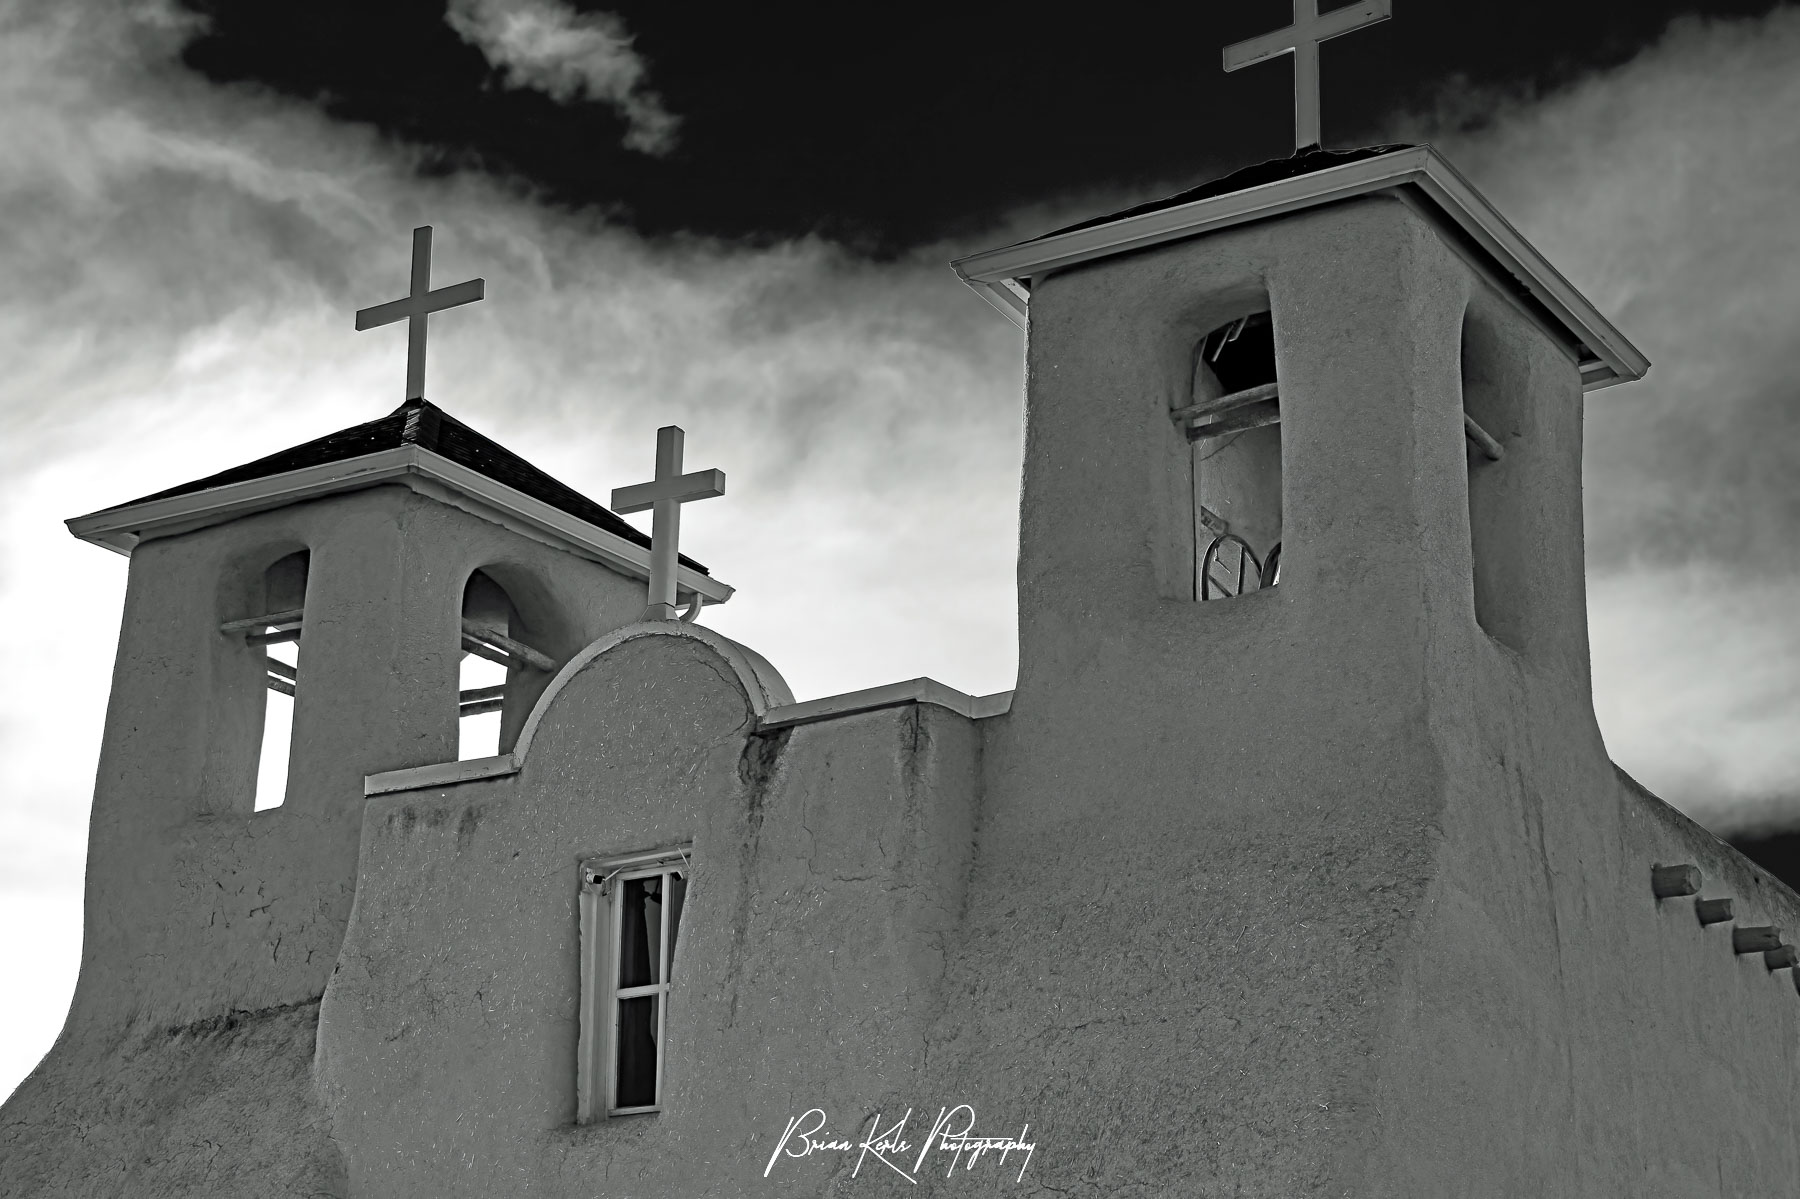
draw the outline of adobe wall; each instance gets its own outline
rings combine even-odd
[[[465,1195],[818,1195],[854,1166],[840,1154],[780,1164],[765,1181],[761,1172],[787,1118],[820,1105],[851,1126],[873,1106],[912,1100],[927,1065],[927,1034],[969,867],[979,742],[970,721],[939,709],[910,705],[754,736],[758,701],[706,631],[663,625],[571,668],[539,722],[516,776],[375,797],[367,803],[358,895],[340,964],[323,1002],[317,1072],[336,1132],[346,1149],[351,1194],[389,1197]],[[578,864],[584,857],[657,848],[692,839],[692,871],[672,975],[664,1111],[575,1125],[578,989]]]
[[[1649,879],[1653,865],[1696,864],[1706,876],[1702,896],[1733,898],[1737,926],[1781,926],[1789,943],[1800,940],[1800,896],[1623,775],[1608,761],[1586,700],[1499,646],[1478,646],[1476,720],[1444,735],[1454,779],[1432,882],[1420,903],[1414,947],[1386,1019],[1375,1102],[1382,1119],[1360,1192],[1368,1195],[1567,1196],[1769,1196],[1791,1194],[1800,1175],[1800,1003],[1791,969],[1769,970],[1761,953],[1734,954],[1731,923],[1700,926],[1693,898],[1654,899]]]
[[[0,1116],[0,1196],[21,1199],[187,1199],[191,1196],[341,1196],[346,1194],[342,1158],[315,1097],[312,1066],[318,1005],[316,1001],[255,1012],[238,1012],[183,1027],[116,1027],[59,1042],[57,1049],[11,1097]]]
[[[224,1019],[267,1028],[256,1045],[297,1037],[264,1062],[249,1048],[239,1060],[251,1076],[311,1061],[312,1026],[269,1016],[317,1002],[334,967],[355,884],[364,773],[455,758],[461,591],[470,571],[487,566],[556,619],[542,623],[541,649],[561,658],[642,611],[642,585],[401,487],[384,485],[140,544],[133,553],[90,828],[82,967],[70,1013],[55,1046],[0,1112],[0,1194],[17,1187],[21,1161],[78,1162],[97,1151],[85,1138],[109,1117],[112,1080],[133,1070],[166,1105],[189,1102],[184,1032]],[[260,614],[260,572],[288,552],[310,547],[311,561],[288,792],[281,808],[252,812],[262,680],[261,657],[217,628],[225,620]],[[282,1158],[284,1138],[300,1124],[271,1115],[252,1157]],[[140,1118],[187,1120],[148,1104]]]
[[[1010,715],[985,722],[985,794],[976,873],[946,1003],[946,1091],[1002,1124],[1029,1121],[1045,1146],[1033,1167],[1043,1187],[1090,1195],[1333,1196],[1375,1138],[1371,1064],[1408,955],[1415,914],[1432,876],[1450,769],[1433,734],[1426,682],[1440,613],[1467,599],[1467,577],[1450,578],[1432,560],[1455,551],[1437,513],[1464,506],[1456,327],[1471,284],[1465,267],[1410,210],[1372,199],[1062,271],[1033,283],[1019,585],[1021,669]],[[1192,347],[1207,330],[1265,306],[1273,312],[1281,386],[1285,541],[1281,584],[1225,603],[1169,598],[1160,563],[1188,481],[1184,436],[1168,417],[1192,379]]]
[[[514,564],[542,579],[567,623],[547,652],[566,656],[600,634],[635,617],[641,590],[630,581],[404,488],[389,486],[308,503],[141,545],[133,554],[90,833],[83,967],[71,1019],[109,1024],[137,1018],[174,1023],[318,998],[332,967],[354,887],[364,774],[456,758],[461,589],[470,571],[495,562]],[[234,577],[249,577],[282,553],[312,547],[288,797],[279,809],[252,812],[255,758],[228,691],[247,670],[253,696],[261,685],[260,664],[239,639],[220,635],[217,624],[235,616]]]

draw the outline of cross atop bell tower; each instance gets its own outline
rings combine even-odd
[[[1295,57],[1295,152],[1321,146],[1319,71],[1319,43],[1390,18],[1392,0],[1366,0],[1320,15],[1317,0],[1293,0],[1294,21],[1288,27],[1231,45],[1223,50],[1223,66],[1226,73],[1289,52]]]
[[[410,294],[400,299],[357,311],[354,328],[360,331],[404,320],[408,322],[407,401],[424,398],[424,384],[428,318],[431,313],[484,299],[484,280],[479,278],[435,290],[430,287],[432,232],[431,226],[421,226],[413,230]]]

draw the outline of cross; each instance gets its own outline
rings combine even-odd
[[[658,429],[654,481],[613,490],[610,508],[621,514],[653,509],[650,574],[648,589],[649,603],[641,620],[676,620],[676,577],[679,561],[678,553],[680,506],[687,502],[724,495],[726,475],[716,468],[681,475],[684,437],[681,427],[668,426]]]
[[[404,298],[357,311],[354,328],[360,331],[407,319],[408,326],[407,400],[422,399],[424,394],[427,320],[430,313],[481,300],[484,294],[484,280],[479,278],[436,290],[430,290],[431,226],[414,228],[413,233],[410,294]]]
[[[1386,20],[1391,16],[1391,0],[1364,0],[1320,15],[1317,0],[1292,0],[1294,17],[1291,26],[1231,45],[1223,50],[1223,63],[1226,73],[1291,51],[1295,57],[1295,135],[1296,153],[1320,147],[1319,44],[1328,39]]]

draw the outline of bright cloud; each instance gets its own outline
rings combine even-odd
[[[464,40],[477,47],[511,87],[538,90],[563,104],[583,97],[614,106],[627,121],[626,147],[653,155],[662,155],[673,149],[680,119],[665,110],[658,95],[645,86],[647,71],[621,18],[606,12],[579,13],[559,0],[451,0],[445,20]]]

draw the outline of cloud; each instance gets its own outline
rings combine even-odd
[[[1587,397],[1584,483],[1596,708],[1613,757],[1644,784],[1722,832],[1754,823],[1800,824],[1800,649],[1793,613],[1800,610],[1800,380],[1793,359],[1800,332],[1800,126],[1800,9],[1788,5],[1755,20],[1679,19],[1632,61],[1544,95],[1447,88],[1439,107],[1384,128],[1385,135],[1434,142],[1654,363],[1646,380]]]
[[[1800,375],[1793,370],[1793,348],[1800,340],[1800,140],[1800,70],[1800,8],[1788,6],[1757,20],[1676,20],[1657,43],[1629,63],[1545,96],[1452,91],[1444,107],[1412,121],[1400,135],[1434,141],[1654,361],[1643,383],[1594,394],[1588,406],[1590,565],[1604,572],[1646,564],[1712,563],[1728,574],[1791,576],[1800,570],[1800,488],[1795,482],[1793,452],[1800,439]]]
[[[674,148],[680,119],[665,110],[658,95],[644,86],[647,70],[621,17],[605,12],[580,13],[558,0],[451,0],[445,20],[465,41],[477,47],[511,87],[537,90],[564,104],[583,97],[613,106],[627,121],[626,147],[651,155],[664,155]]]

